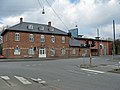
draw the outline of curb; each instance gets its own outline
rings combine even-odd
[[[56,60],[58,59],[52,58],[30,58],[28,59],[0,59],[0,62],[16,62],[29,61],[45,61]]]

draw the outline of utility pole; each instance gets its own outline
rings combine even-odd
[[[100,39],[99,34],[99,29],[97,27],[97,32],[98,44],[98,57],[100,54],[100,46],[99,37]]]
[[[116,51],[115,48],[115,21],[113,19],[113,56],[114,56]]]

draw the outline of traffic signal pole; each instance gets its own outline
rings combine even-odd
[[[92,56],[91,51],[91,47],[94,47],[95,45],[95,41],[93,40],[90,41],[86,40],[86,44],[85,42],[86,46],[86,48],[90,49],[89,50],[89,54],[90,52],[89,57],[90,57],[89,62],[91,66],[92,63]],[[92,43],[91,44],[91,42],[92,42]]]

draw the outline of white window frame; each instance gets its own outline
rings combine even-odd
[[[18,44],[14,49],[14,55],[20,55],[21,51],[19,47],[18,48]]]
[[[19,33],[15,33],[15,41],[20,41],[20,34]]]
[[[55,48],[51,48],[50,52],[51,50],[51,56],[55,56]]]
[[[45,36],[43,35],[41,35],[40,42],[45,42]]]
[[[65,43],[65,36],[62,36],[62,43]]]
[[[29,34],[29,40],[30,42],[34,42],[34,35],[33,34]]]
[[[54,43],[55,43],[55,36],[51,36],[51,42]]]
[[[73,48],[72,53],[72,54],[76,54],[76,48]]]
[[[29,56],[30,55],[34,55],[35,54],[34,49],[34,47],[30,47],[28,51]]]
[[[64,55],[66,54],[66,52],[65,48],[62,48],[61,50],[61,54]]]

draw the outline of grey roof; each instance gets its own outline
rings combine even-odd
[[[69,38],[69,45],[75,47],[82,47],[84,44],[85,43],[81,41],[73,38]]]
[[[31,23],[27,22],[23,22],[18,24],[17,24],[11,27],[10,27],[7,29],[6,30],[18,31],[27,32],[41,33],[53,34],[66,35],[67,35],[67,32],[65,32],[61,30],[51,26],[50,28],[48,25],[43,24]],[[31,29],[28,28],[30,24],[32,26],[34,27]],[[38,28],[43,27],[44,27],[44,30],[41,30]],[[49,30],[51,29],[54,29],[54,31]],[[3,32],[2,31],[2,33],[3,33]]]

